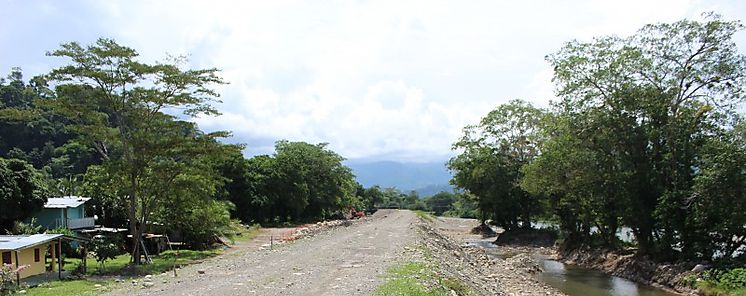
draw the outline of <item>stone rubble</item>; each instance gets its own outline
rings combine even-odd
[[[537,262],[527,254],[514,256],[506,260],[488,255],[485,251],[477,247],[462,246],[426,222],[422,222],[418,225],[425,238],[424,243],[435,261],[439,263],[441,271],[447,276],[457,278],[476,292],[481,295],[566,295],[561,292],[539,281],[534,275],[541,271]]]
[[[284,241],[291,241],[299,239],[311,237],[322,232],[342,226],[347,227],[353,225],[353,220],[330,220],[328,221],[321,221],[313,224],[309,224],[296,228],[293,232],[286,236],[281,238]]]

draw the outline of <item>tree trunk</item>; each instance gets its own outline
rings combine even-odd
[[[141,265],[140,254],[140,230],[137,224],[138,220],[136,216],[137,195],[136,190],[136,185],[135,174],[130,174],[131,182],[131,186],[129,202],[129,223],[130,233],[132,236],[132,259],[133,264],[137,265]]]

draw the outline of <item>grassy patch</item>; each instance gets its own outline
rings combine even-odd
[[[114,275],[121,274],[125,269],[127,274],[137,273],[135,274],[151,274],[160,273],[171,270],[176,265],[185,265],[192,264],[207,258],[215,256],[221,253],[221,249],[212,249],[208,250],[192,250],[166,251],[158,255],[151,257],[153,263],[137,266],[135,271],[129,266],[130,258],[130,254],[122,254],[111,260],[106,261],[103,267],[93,258],[88,258],[87,263],[87,270],[89,275]],[[73,258],[73,262],[66,263],[66,269],[71,270],[75,269],[81,261]]]
[[[240,242],[245,242],[250,240],[256,237],[261,231],[261,226],[258,224],[254,224],[248,227],[244,227],[243,225],[238,225],[238,227],[235,227],[236,230],[232,238],[233,243]]]
[[[77,280],[63,280],[61,281],[56,281],[45,283],[33,288],[27,289],[27,293],[24,295],[41,296],[73,295],[99,295],[106,291],[106,286],[112,283],[111,281]],[[96,287],[97,284],[102,286],[100,287]]]
[[[122,254],[111,260],[106,261],[103,267],[92,257],[88,257],[86,266],[88,275],[129,275],[156,274],[172,270],[174,266],[182,266],[197,263],[207,258],[221,254],[223,249],[212,249],[208,250],[192,250],[166,251],[158,255],[151,257],[152,263],[134,267],[130,267],[130,254]],[[97,295],[106,291],[107,285],[111,285],[113,281],[87,279],[89,280],[66,280],[49,282],[27,290],[27,295]],[[251,240],[259,234],[262,227],[256,224],[249,227],[239,225],[234,227],[235,231],[232,237],[234,242],[242,242]],[[65,258],[65,270],[75,270],[81,263],[81,259]],[[97,283],[100,287],[96,287]]]
[[[433,222],[434,220],[434,218],[432,214],[431,213],[419,210],[415,210],[417,211],[414,211],[418,218],[419,218],[424,221],[429,222]]]
[[[402,265],[390,268],[387,272],[389,278],[388,282],[377,288],[376,295],[435,295],[447,295],[440,291],[428,287],[423,283],[434,278],[431,270],[421,263],[410,262]]]
[[[698,291],[700,291],[700,295],[709,296],[746,296],[746,288],[733,289],[729,289],[720,287],[716,284],[709,281],[702,281],[697,284]]]
[[[94,258],[88,258],[87,263],[88,275],[120,275],[155,274],[165,272],[171,270],[176,265],[186,265],[196,263],[204,259],[218,255],[223,251],[219,249],[197,251],[193,250],[167,251],[152,257],[152,263],[139,266],[133,268],[129,266],[130,258],[129,254],[118,255],[115,259],[107,261],[103,268],[96,262]],[[97,280],[88,279],[90,280],[66,280],[49,282],[27,290],[27,295],[97,295],[102,293],[107,285],[111,284],[113,281]],[[80,263],[80,259],[65,259],[65,269],[70,270],[75,269]],[[102,287],[95,287],[96,283]]]
[[[451,290],[455,291],[458,295],[469,295],[473,294],[470,289],[458,280],[450,278],[438,278],[432,267],[420,262],[409,262],[404,264],[392,267],[387,272],[388,281],[376,289],[376,295],[403,295],[426,296],[449,296]]]
[[[471,295],[471,289],[460,281],[456,279],[450,278],[446,278],[441,280],[441,284],[446,288],[449,290],[453,290],[454,291],[459,295]]]

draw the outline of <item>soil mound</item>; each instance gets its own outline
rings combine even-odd
[[[497,245],[508,246],[520,246],[543,247],[548,247],[553,246],[556,240],[556,235],[551,231],[543,229],[519,229],[517,230],[512,230],[504,232],[499,235],[494,243]]]
[[[475,234],[482,235],[483,238],[492,237],[498,236],[497,235],[497,233],[490,227],[484,223],[483,223],[478,226],[471,229],[470,234]]]

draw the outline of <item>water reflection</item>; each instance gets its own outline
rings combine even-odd
[[[641,285],[619,277],[614,276],[610,276],[598,271],[572,266],[567,266],[560,262],[552,260],[544,260],[543,265],[544,271],[540,276],[543,281],[569,295],[589,295],[612,296],[670,296],[675,295],[653,287]]]

